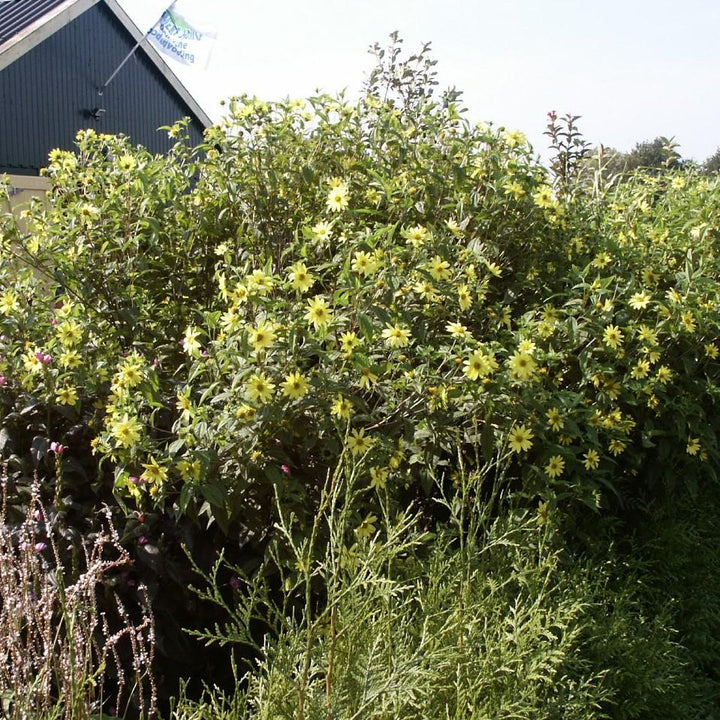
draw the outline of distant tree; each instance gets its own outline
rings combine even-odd
[[[686,163],[677,150],[678,145],[674,141],[663,136],[658,136],[654,140],[636,143],[635,147],[629,152],[621,152],[614,148],[601,145],[588,152],[583,161],[581,176],[587,182],[600,183],[606,187],[610,183],[621,181],[634,171],[641,168],[652,173],[683,167]],[[715,168],[720,169],[720,148],[715,157]]]
[[[628,172],[640,168],[662,170],[678,168],[682,166],[682,159],[677,150],[678,145],[673,138],[669,139],[663,136],[658,136],[654,140],[637,143],[634,149],[624,155],[625,163],[624,170]]]
[[[720,146],[714,154],[707,158],[702,167],[706,172],[711,173],[715,173],[720,171]]]

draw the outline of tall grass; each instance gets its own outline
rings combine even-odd
[[[33,488],[25,516],[12,523],[7,501],[8,478],[3,473],[0,515],[0,689],[1,715],[8,720],[90,720],[102,712],[123,715],[131,705],[135,714],[149,717],[155,715],[156,695],[151,669],[154,653],[154,625],[145,588],[140,588],[139,609],[131,614],[117,595],[110,593],[112,610],[100,607],[98,591],[112,575],[130,565],[130,557],[122,546],[108,515],[106,529],[83,542],[74,563],[63,562],[62,538],[56,523],[49,518],[37,487]]]
[[[200,595],[228,611],[229,623],[198,634],[208,643],[240,643],[255,650],[258,664],[250,666],[232,696],[210,689],[199,702],[180,698],[172,714],[177,720],[306,718],[351,720],[545,718],[614,718],[675,717],[682,688],[682,659],[664,615],[646,617],[638,597],[636,576],[615,577],[611,560],[599,566],[567,554],[548,508],[537,513],[513,509],[513,500],[485,488],[493,469],[463,475],[457,492],[443,500],[450,521],[425,532],[420,517],[385,505],[371,537],[358,538],[356,507],[372,489],[359,484],[356,466],[341,465],[327,481],[322,504],[309,533],[300,531],[296,519],[279,507],[281,540],[272,549],[282,590],[258,577],[244,579],[239,569],[216,566]],[[228,572],[235,573],[234,591],[220,580]]]

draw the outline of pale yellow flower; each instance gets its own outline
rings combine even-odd
[[[309,391],[309,384],[305,377],[300,372],[294,372],[287,375],[284,380],[282,386],[282,390],[283,394],[293,400],[303,397]]]
[[[411,340],[411,336],[410,329],[405,326],[398,324],[393,325],[387,324],[385,329],[382,332],[382,336],[385,340],[387,346],[391,348],[400,348],[408,346]]]
[[[246,390],[246,396],[252,402],[256,402],[262,404],[267,403],[271,398],[275,389],[275,385],[265,373],[261,372],[251,376],[247,383]]]
[[[586,470],[593,470],[599,468],[600,457],[598,452],[593,449],[589,449],[584,455],[584,466]]]
[[[305,316],[306,320],[312,324],[318,330],[325,328],[332,322],[333,316],[333,311],[328,305],[325,299],[321,296],[315,296],[312,300],[308,300],[308,309]]]
[[[548,476],[552,478],[556,478],[563,474],[565,463],[564,459],[560,455],[555,455],[550,458],[545,468],[545,471]]]
[[[372,438],[365,436],[365,430],[363,429],[358,430],[353,430],[348,439],[348,446],[352,455],[360,455],[366,453],[371,448],[374,443]]]
[[[534,437],[532,430],[528,429],[524,424],[515,427],[509,432],[508,440],[511,450],[516,453],[527,452],[532,446],[532,441]]]
[[[288,273],[288,277],[293,288],[294,289],[301,293],[306,292],[314,283],[315,279],[303,262],[297,261],[290,269]]]

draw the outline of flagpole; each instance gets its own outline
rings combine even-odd
[[[169,6],[162,12],[158,19],[140,39],[112,73],[110,76],[97,91],[99,96],[102,96],[104,91],[126,63],[132,56],[143,42],[149,35],[152,30],[166,12],[168,11],[176,4],[177,0],[173,0]]]

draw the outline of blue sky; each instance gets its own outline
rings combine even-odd
[[[357,94],[373,63],[367,47],[398,29],[408,51],[418,49],[422,42],[431,41],[441,86],[455,86],[463,91],[469,118],[524,131],[537,150],[545,152],[545,120],[548,110],[581,115],[580,127],[588,141],[629,151],[637,141],[649,140],[659,135],[675,136],[682,156],[702,161],[720,146],[720,64],[717,53],[720,31],[720,3],[708,0],[454,0],[240,0],[180,0],[187,15],[217,28],[218,37],[208,69],[204,73],[173,64],[173,68],[212,118],[221,115],[220,99],[245,92],[267,100],[311,95],[318,89],[334,93],[346,88],[350,97]],[[119,0],[143,31],[153,24],[170,0]]]

